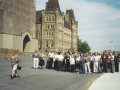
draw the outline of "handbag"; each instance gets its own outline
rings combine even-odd
[[[20,70],[21,70],[22,67],[18,65],[17,69]]]
[[[21,64],[21,59],[18,63],[18,65],[17,69],[20,70],[22,69]],[[19,64],[19,62],[20,62],[20,63]]]

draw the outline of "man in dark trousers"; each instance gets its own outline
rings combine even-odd
[[[49,69],[52,69],[53,59],[54,54],[51,49],[49,53],[48,52],[49,62]]]
[[[105,51],[104,53],[101,57],[101,62],[103,66],[103,70],[101,71],[105,72],[108,72],[108,62],[107,64],[108,58],[108,56]]]

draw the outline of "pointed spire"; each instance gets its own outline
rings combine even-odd
[[[58,0],[48,0],[46,8],[47,11],[51,11],[56,9],[57,8],[61,11],[60,9],[59,2]]]

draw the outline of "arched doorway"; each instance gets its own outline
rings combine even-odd
[[[28,35],[27,34],[23,40],[23,52],[25,52],[26,44],[31,41],[30,40],[30,39]]]

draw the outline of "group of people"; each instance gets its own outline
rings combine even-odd
[[[108,53],[109,52],[99,53],[83,53],[71,52],[67,52],[63,54],[60,53],[62,52],[52,52],[54,51],[50,50],[46,57],[42,50],[40,54],[38,54],[36,50],[35,51],[32,56],[33,62],[33,67],[34,69],[38,68],[42,69],[45,64],[45,57],[47,60],[46,68],[51,69],[53,69],[53,63],[54,65],[54,69],[58,71],[73,72],[77,72],[83,74],[87,74],[92,72],[95,73],[100,72],[98,71],[105,72],[109,72],[113,73],[115,72],[119,72],[119,68],[120,54],[115,53],[115,55],[112,54],[112,52]],[[12,71],[11,79],[15,78],[13,77],[16,76],[14,77],[19,77],[18,72],[17,74],[18,64],[20,60],[19,55],[15,52],[13,52],[13,54],[10,58],[4,57],[6,60],[11,61]]]
[[[83,53],[71,52],[67,52],[63,54],[60,53],[62,52],[53,52],[51,49],[47,55],[47,62],[46,67],[49,69],[53,69],[53,68],[58,71],[73,72],[77,72],[83,74],[87,74],[93,72],[93,73],[102,72],[109,72],[113,73],[115,72],[119,72],[119,68],[120,54],[115,53],[115,55],[112,54],[112,52],[108,53],[109,52],[99,53]],[[33,62],[34,60],[33,68],[38,68],[40,64],[40,67],[41,69],[44,64],[44,62],[45,56],[41,50],[40,56],[35,50],[35,53],[33,55]],[[36,60],[37,58],[37,62]],[[52,67],[53,66],[55,67]]]

